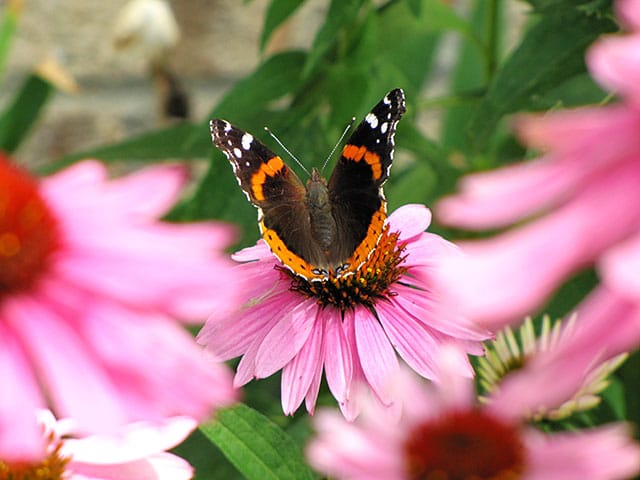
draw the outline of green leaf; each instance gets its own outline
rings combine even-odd
[[[563,15],[549,15],[544,17],[528,32],[520,45],[513,53],[498,73],[488,92],[471,120],[468,129],[472,146],[477,150],[482,150],[489,142],[496,125],[504,115],[515,111],[529,108],[534,101],[534,95],[555,88],[572,77],[585,72],[584,54],[586,47],[590,44],[602,33],[614,31],[617,27],[611,20],[595,15],[587,15],[578,10]]]
[[[265,108],[271,102],[278,99],[295,90],[300,83],[302,69],[306,59],[306,53],[299,51],[288,51],[271,56],[263,63],[248,77],[236,83],[212,111],[209,118],[223,117],[229,119],[246,127],[245,123],[254,120],[255,112]]]
[[[105,161],[137,160],[154,162],[165,159],[181,159],[206,158],[211,152],[210,136],[208,126],[204,124],[181,123],[179,125],[149,132],[123,141],[119,143],[102,146],[69,155],[41,169],[41,173],[50,173],[81,159],[88,158],[96,158]]]
[[[451,77],[451,91],[456,92],[470,92],[479,91],[484,92],[487,81],[487,71],[484,59],[484,55],[480,55],[477,45],[470,41],[466,41],[461,44]],[[452,149],[464,150],[468,139],[465,133],[465,128],[478,103],[479,96],[473,97],[469,94],[457,93],[456,97],[459,102],[445,110],[442,125],[441,142]],[[471,15],[471,26],[482,36],[486,36],[487,14],[487,1],[477,1]]]
[[[216,420],[200,427],[201,431],[219,448],[234,466],[249,480],[284,480],[313,479],[313,475],[304,461],[301,450],[288,434],[263,415],[243,404],[219,412]]]
[[[41,77],[35,73],[30,75],[22,85],[18,93],[14,98],[13,101],[0,117],[0,149],[9,152],[15,151],[24,139],[38,117],[53,90],[53,86]]]
[[[268,8],[260,41],[260,48],[262,51],[265,47],[267,42],[274,31],[278,27],[305,1],[303,0],[272,0]]]
[[[0,23],[0,76],[4,71],[6,61],[16,29],[20,6],[18,4],[21,2],[13,1],[5,8]]]
[[[312,48],[303,71],[303,77],[308,78],[328,52],[338,43],[341,37],[340,34],[345,30],[347,26],[353,23],[357,18],[364,0],[332,0],[324,22],[317,34],[314,40]]]

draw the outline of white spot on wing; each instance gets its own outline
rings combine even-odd
[[[243,150],[249,150],[251,146],[251,144],[253,140],[253,136],[249,133],[245,133],[242,137],[241,141]]]
[[[385,134],[388,128],[388,124],[389,123],[385,122],[381,124],[380,129],[381,133],[384,134]]]
[[[239,148],[235,147],[233,150],[234,155],[238,158],[241,158],[242,156],[242,152]]]
[[[384,99],[383,97],[383,102],[385,105],[389,105],[391,102],[387,95],[385,95]]]
[[[232,127],[230,123],[225,121],[224,124],[224,130],[225,132],[229,132],[230,131]]]
[[[374,129],[377,128],[378,124],[378,118],[372,113],[370,113],[366,115],[365,120],[370,126],[370,127]]]

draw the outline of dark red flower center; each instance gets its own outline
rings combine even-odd
[[[25,289],[32,285],[34,281],[45,269],[52,253],[58,245],[58,234],[57,223],[39,193],[36,181],[24,172],[12,165],[4,155],[0,154],[0,295]]]
[[[341,310],[352,309],[357,305],[363,305],[372,309],[377,301],[396,294],[389,288],[407,272],[407,268],[402,266],[405,259],[405,244],[399,241],[399,233],[390,233],[386,227],[375,249],[370,255],[366,262],[351,275],[339,277],[331,276],[323,281],[308,281],[282,268],[283,273],[289,275],[292,280],[290,289],[307,297],[315,297],[319,305],[323,307],[332,306]]]
[[[412,431],[404,445],[404,451],[408,477],[417,480],[512,480],[521,478],[524,467],[524,448],[518,431],[513,427],[494,417],[477,410],[453,412],[420,425]]]

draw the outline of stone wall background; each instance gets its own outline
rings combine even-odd
[[[42,116],[18,154],[20,161],[32,164],[41,164],[69,153],[120,140],[162,124],[157,96],[149,72],[149,62],[141,50],[132,49],[118,52],[113,45],[114,21],[128,0],[24,0],[18,30],[11,49],[0,98],[0,107],[5,106],[26,76],[44,59],[53,57],[74,77],[80,88],[76,94],[57,92],[46,107]],[[268,0],[173,0],[170,4],[181,30],[181,38],[169,60],[171,68],[188,94],[192,118],[201,120],[227,88],[254,68],[260,60],[259,40]],[[328,2],[324,0],[316,0],[306,3],[276,35],[268,47],[269,51],[286,47],[310,45]]]

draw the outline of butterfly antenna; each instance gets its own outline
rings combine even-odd
[[[337,148],[341,143],[347,133],[354,123],[356,119],[357,118],[353,117],[352,118],[350,122],[345,128],[339,139],[329,154],[322,166],[321,171],[322,172],[329,161],[335,152]]]
[[[308,176],[311,176],[310,172],[306,169],[304,165],[291,153],[269,128],[265,126],[264,128],[266,132],[270,135],[272,139],[276,141],[281,148],[304,170]]]

